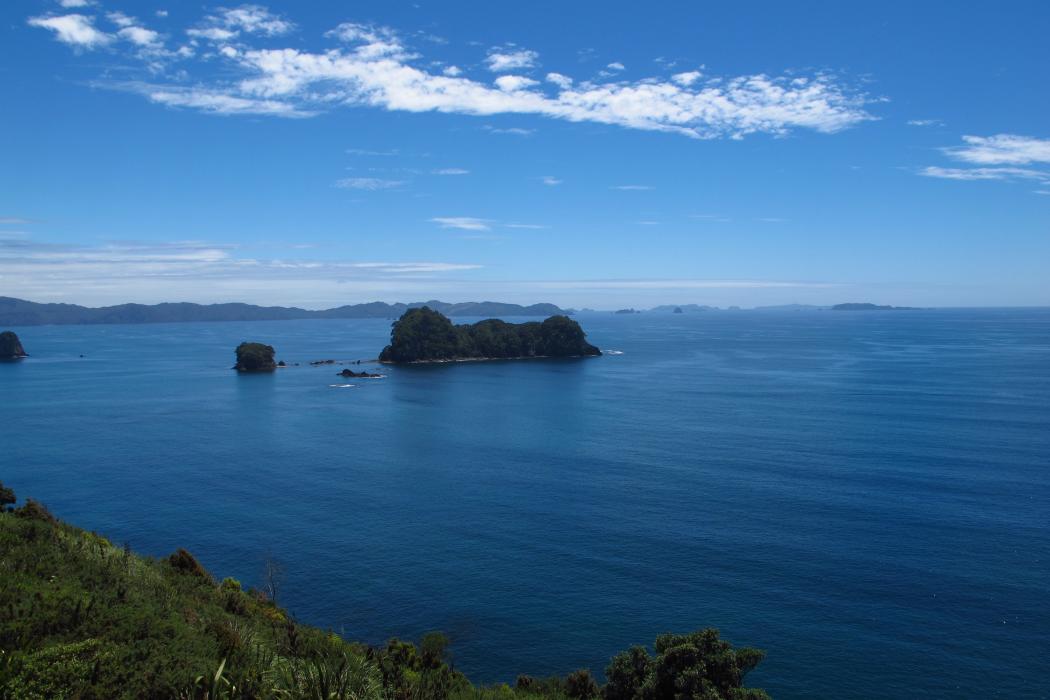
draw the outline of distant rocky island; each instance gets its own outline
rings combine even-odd
[[[349,369],[344,369],[337,374],[344,378],[382,378],[383,374],[374,373],[370,373],[366,371],[356,372]]]
[[[20,359],[28,356],[23,347],[17,334],[11,331],[0,332],[0,360],[7,360]]]
[[[844,303],[831,306],[831,310],[836,311],[873,311],[920,310],[916,307],[909,307],[885,305],[878,305],[871,303]]]
[[[641,312],[633,308],[626,308],[624,309],[620,309],[613,312],[616,314],[636,314]]]
[[[0,297],[0,325],[17,326],[81,324],[122,324],[283,320],[308,319],[397,318],[409,309],[425,306],[450,316],[475,316],[486,317],[531,316],[543,317],[570,313],[553,304],[541,303],[527,306],[489,301],[450,303],[435,300],[405,304],[377,302],[341,306],[324,310],[309,310],[293,307],[267,307],[238,303],[204,305],[191,303],[165,303],[153,305],[130,304],[93,308],[70,304],[33,302],[9,297]]]
[[[275,351],[272,346],[256,342],[242,342],[236,349],[236,364],[233,368],[240,372],[267,372],[276,370],[278,365],[274,360]]]
[[[719,311],[718,307],[706,305],[700,305],[692,304],[670,305],[662,305],[654,307],[649,311],[659,313],[687,313],[713,311]]]
[[[408,310],[393,325],[390,344],[383,349],[378,360],[388,363],[432,363],[474,360],[583,357],[601,355],[601,351],[586,341],[584,332],[577,322],[563,315],[554,315],[544,321],[514,324],[495,319],[490,319],[471,324],[453,325],[449,318],[438,311],[426,306]]]

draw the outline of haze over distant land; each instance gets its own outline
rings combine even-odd
[[[553,304],[542,303],[525,306],[495,302],[448,303],[435,300],[408,304],[375,302],[351,305],[316,311],[292,307],[264,307],[241,303],[204,305],[189,303],[164,303],[155,305],[125,304],[107,307],[93,308],[70,304],[44,304],[0,296],[0,325],[21,326],[54,324],[127,324],[177,322],[363,318],[396,318],[409,309],[426,305],[449,316],[547,316],[567,313]]]

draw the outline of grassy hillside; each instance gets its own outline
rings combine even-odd
[[[761,691],[740,688],[743,677],[763,656],[754,649],[735,650],[712,630],[681,636],[667,635],[657,640],[655,657],[639,646],[614,658],[606,670],[607,684],[600,687],[586,670],[562,678],[535,679],[520,675],[514,686],[476,687],[446,663],[446,638],[435,632],[424,636],[418,646],[394,639],[380,649],[347,641],[332,633],[299,624],[261,592],[244,589],[235,579],[216,580],[182,549],[165,559],[144,558],[99,536],[59,521],[32,499],[16,510],[5,509],[15,496],[0,483],[0,698],[24,700],[39,698],[346,698],[375,699],[502,698],[513,700],[536,698],[606,698],[610,700],[684,698],[757,700],[768,697]]]

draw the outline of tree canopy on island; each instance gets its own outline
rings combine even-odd
[[[255,342],[242,342],[236,349],[237,362],[234,368],[239,371],[246,372],[273,371],[277,366],[274,360],[275,349],[271,346]]]
[[[455,325],[444,315],[425,306],[406,311],[392,326],[391,342],[380,354],[380,361],[393,363],[428,362],[468,359],[502,359],[540,357],[575,357],[601,355],[601,350],[586,341],[585,333],[577,322],[563,315],[552,316],[544,321],[514,324],[495,319],[484,320],[474,324]]]

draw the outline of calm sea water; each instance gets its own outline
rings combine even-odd
[[[593,343],[623,353],[588,360],[507,362],[387,369],[387,379],[343,381],[332,367],[292,367],[268,376],[238,376],[229,369],[241,340],[269,341],[287,362],[374,357],[388,338],[388,320],[17,328],[32,359],[1,365],[0,481],[48,504],[59,516],[156,556],[186,546],[214,573],[259,585],[267,554],[282,562],[287,574],[279,600],[301,619],[371,643],[441,629],[451,637],[457,667],[482,683],[604,665],[612,653],[662,633],[716,625],[733,642],[766,648],[769,657],[749,679],[781,698],[1047,697],[1050,681],[1050,310],[733,313],[580,317]]]

